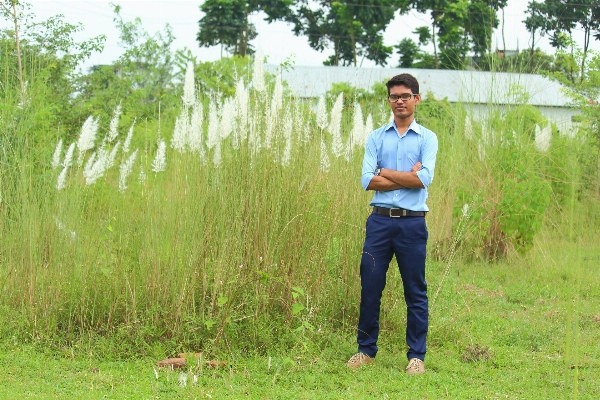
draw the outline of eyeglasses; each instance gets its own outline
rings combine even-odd
[[[413,96],[417,96],[417,94],[407,93],[403,93],[399,95],[395,95],[393,94],[388,96],[389,101],[393,103],[395,103],[400,99],[404,101],[406,101],[410,100]]]

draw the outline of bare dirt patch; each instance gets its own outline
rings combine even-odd
[[[471,362],[486,361],[491,357],[491,352],[489,348],[485,346],[478,344],[471,344],[473,345],[468,345],[461,357],[464,362]]]

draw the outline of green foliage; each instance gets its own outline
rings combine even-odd
[[[113,64],[94,67],[89,75],[83,76],[79,81],[77,98],[83,120],[92,114],[110,117],[117,104],[122,103],[124,115],[133,115],[139,119],[158,118],[159,103],[163,110],[169,110],[177,104],[178,98],[173,87],[175,59],[171,49],[174,38],[170,26],[166,25],[163,33],[157,32],[152,36],[143,29],[141,20],[137,18],[132,21],[124,21],[120,14],[120,7],[113,4],[115,16],[114,21],[120,33],[121,44],[125,51]]]
[[[392,52],[392,47],[384,45],[383,32],[394,17],[395,11],[399,10],[406,11],[407,1],[401,2],[395,2],[387,0],[371,0],[358,4],[352,1],[319,1],[317,8],[307,0],[298,2],[293,18],[295,35],[308,35],[309,46],[318,51],[322,51],[332,44],[334,53],[324,64],[329,65],[352,65],[357,66],[360,56],[373,61],[378,65],[386,65],[387,59]]]
[[[420,124],[427,127],[435,132],[443,131],[444,134],[453,135],[455,132],[455,124],[451,123],[451,122],[464,115],[464,109],[461,105],[451,104],[446,98],[441,100],[436,99],[430,91],[424,95],[416,111],[415,116]]]
[[[539,49],[532,51],[519,51],[516,55],[504,56],[497,53],[486,53],[477,59],[477,69],[484,71],[512,72],[519,73],[539,74],[554,70],[555,57],[547,54]]]
[[[249,57],[242,57],[234,56],[224,58],[211,62],[200,62],[195,67],[195,75],[196,85],[199,91],[203,93],[210,93],[221,94],[228,97],[234,95],[237,81],[241,79],[248,85],[252,72],[252,59]]]
[[[249,43],[258,35],[255,26],[247,20],[251,14],[261,11],[267,14],[265,20],[270,22],[287,18],[291,13],[290,7],[294,2],[290,0],[271,0],[267,1],[245,0],[206,0],[198,7],[205,14],[199,21],[199,30],[196,39],[201,47],[208,47],[216,45],[221,45],[234,56],[244,57],[254,53],[253,46]]]
[[[550,185],[534,174],[523,176],[521,180],[505,179],[502,190],[503,196],[499,204],[501,212],[500,223],[503,232],[506,236],[506,239],[512,243],[516,250],[522,253],[528,250],[532,247],[534,238],[541,228],[544,214],[549,203],[551,190]]]
[[[535,127],[527,127],[537,121],[544,126],[548,123],[543,120],[538,111],[525,105],[510,111],[495,123],[491,120],[484,126],[473,126],[468,136],[473,150],[480,160],[485,160],[485,165],[477,165],[472,170],[472,178],[459,186],[453,209],[453,233],[460,241],[466,255],[475,259],[497,260],[507,257],[513,249],[523,254],[531,248],[535,236],[541,228],[552,192],[544,162],[540,162],[540,156],[533,148]]]
[[[419,46],[410,38],[403,38],[396,46],[397,52],[400,56],[400,61],[398,65],[399,68],[411,68],[416,60],[421,54]]]

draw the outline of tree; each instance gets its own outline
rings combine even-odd
[[[532,1],[529,4],[527,12],[528,17],[524,22],[529,32],[534,36],[536,31],[540,31],[542,35],[549,34],[551,38],[550,42],[552,46],[559,49],[564,47],[567,42],[565,34],[572,39],[572,34],[575,29],[583,29],[584,39],[582,51],[583,55],[578,66],[580,79],[584,80],[585,65],[590,42],[592,34],[596,37],[600,37],[600,0],[544,0],[544,3]],[[534,45],[532,42],[532,50]]]
[[[221,45],[234,55],[245,56],[253,53],[253,49],[250,43],[257,35],[256,27],[248,19],[251,14],[261,11],[266,13],[266,21],[271,22],[291,17],[291,5],[295,3],[291,0],[206,0],[199,8],[205,14],[199,21],[199,30],[196,38],[200,47],[208,47],[216,45]]]
[[[25,85],[23,77],[23,70],[21,54],[21,46],[19,34],[19,26],[20,16],[23,15],[22,10],[23,7],[18,0],[2,0],[0,3],[1,8],[0,10],[3,17],[11,21],[14,25],[14,34],[16,54],[17,62],[18,66],[17,71],[21,94],[21,100],[23,101],[25,94]],[[19,7],[19,12],[17,8],[17,7]]]
[[[527,30],[531,33],[530,46],[530,54],[533,55],[535,49],[536,41],[536,33],[540,30],[540,36],[544,36],[546,30],[546,26],[547,20],[544,16],[546,12],[544,3],[533,1],[528,2],[528,7],[526,11],[527,18],[523,21]]]
[[[464,21],[466,33],[470,36],[472,44],[471,49],[479,59],[491,50],[491,42],[493,30],[498,27],[498,22],[497,13],[498,9],[506,5],[506,0],[471,0],[467,10],[467,19]]]
[[[370,0],[359,2],[352,0],[320,0],[316,8],[314,3],[307,0],[299,0],[294,16],[289,20],[294,23],[294,34],[299,35],[306,35],[310,46],[317,51],[322,51],[332,45],[334,53],[325,64],[330,65],[358,65],[358,56],[374,61],[378,65],[385,65],[393,49],[383,44],[383,32],[394,17],[395,12],[400,9],[402,13],[407,10],[408,0],[397,2],[390,0]]]
[[[415,60],[420,54],[420,49],[418,45],[410,38],[405,38],[400,41],[399,45],[394,46],[397,48],[397,52],[400,56],[400,61],[398,67],[403,68],[411,68]]]
[[[467,53],[471,50],[481,57],[491,46],[491,37],[493,29],[498,26],[498,20],[492,5],[493,0],[413,0],[410,5],[420,13],[430,13],[431,19],[431,35],[434,48],[435,67],[458,69],[463,68]]]
[[[125,22],[120,14],[121,7],[111,3],[115,15],[114,22],[120,33],[120,45],[126,50],[113,64],[95,67],[89,75],[82,77],[78,93],[78,98],[85,108],[95,113],[101,112],[106,115],[111,115],[117,104],[123,101],[123,112],[133,114],[139,118],[154,115],[158,112],[158,106],[160,102],[165,110],[169,104],[176,104],[173,84],[175,59],[171,49],[174,38],[171,28],[167,23],[162,33],[158,32],[152,35],[145,31],[139,18]]]

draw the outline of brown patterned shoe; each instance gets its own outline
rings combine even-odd
[[[363,353],[359,352],[352,356],[349,360],[346,365],[348,368],[355,369],[360,367],[363,365],[370,364],[373,362],[373,358],[370,357]]]
[[[416,358],[412,358],[411,360],[410,358],[408,365],[405,370],[407,374],[412,375],[414,375],[425,374],[424,363],[422,360]]]

